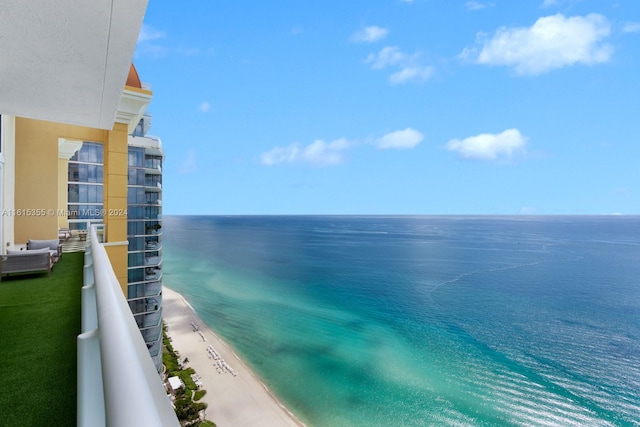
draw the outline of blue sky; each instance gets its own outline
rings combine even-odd
[[[259,2],[246,0],[167,2],[150,0],[133,61],[143,81],[151,84],[155,96],[149,110],[153,117],[152,134],[161,136],[166,156],[163,172],[163,207],[168,214],[640,214],[640,2],[592,0],[474,1],[440,0],[287,0]]]

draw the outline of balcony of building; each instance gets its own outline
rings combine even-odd
[[[144,247],[145,251],[161,251],[162,249],[162,242],[156,237],[154,238],[149,238],[149,239],[145,241],[145,245]]]
[[[153,254],[157,252],[155,251],[151,253],[151,255],[145,255],[144,261],[144,265],[147,266],[153,266],[157,267],[161,265],[162,261],[162,256],[160,255],[153,255]]]
[[[155,325],[145,326],[140,330],[143,338],[145,342],[149,348],[154,347],[159,340],[160,342],[160,337],[162,330],[162,323],[160,322]],[[154,355],[154,353],[151,354]]]
[[[5,276],[0,283],[0,300],[2,304],[0,311],[0,339],[3,349],[0,353],[0,365],[3,371],[2,377],[4,386],[0,388],[1,424],[9,426],[32,425],[50,425],[53,416],[59,425],[75,425],[77,408],[76,338],[80,332],[80,315],[83,257],[83,253],[65,253],[55,267],[51,275],[40,274]]]
[[[134,135],[130,135],[128,139],[128,144],[132,146],[144,148],[145,155],[152,156],[157,156],[161,158],[163,157],[162,148],[162,144],[161,140],[158,136],[146,134],[142,135],[141,133],[134,133]]]
[[[139,287],[148,283],[160,282],[162,278],[162,270],[161,266],[146,267],[144,266],[139,266],[137,267],[129,267],[127,272],[128,276],[128,284],[130,289],[133,286]],[[130,291],[129,298],[141,297],[145,295],[142,290],[137,289],[133,295]]]
[[[160,236],[162,233],[162,228],[161,219],[156,219],[154,220],[144,221],[144,232],[145,236]]]
[[[153,282],[149,282],[144,284],[145,291],[145,296],[147,297],[160,295],[160,294],[162,290],[162,283],[157,281]]]
[[[150,206],[144,205],[145,212],[144,213],[144,219],[148,221],[150,220],[154,220],[159,221],[163,218],[159,207],[155,206]]]
[[[147,341],[146,346],[151,357],[153,359],[157,358],[162,356],[162,341],[158,338],[161,338],[159,336],[161,332],[161,328],[160,327],[158,334],[158,336],[152,341],[154,342],[148,342]]]
[[[144,327],[155,326],[161,318],[161,308],[162,298],[160,294],[152,297],[130,298],[128,300],[129,307],[140,327]],[[138,314],[148,314],[146,319],[139,318]]]
[[[155,266],[153,267],[145,267],[144,274],[144,282],[160,281],[162,277],[162,270],[161,266]]]
[[[162,189],[162,183],[154,180],[146,180],[145,182],[144,189],[145,187],[145,192],[160,192]]]
[[[4,276],[0,282],[0,300],[3,306],[0,312],[0,341],[4,349],[0,354],[0,365],[3,369],[3,386],[0,390],[1,425],[69,425],[136,426],[144,425],[179,426],[178,422],[167,398],[156,368],[161,362],[161,297],[147,298],[143,302],[148,309],[155,308],[155,312],[141,315],[145,327],[140,331],[122,293],[104,248],[96,242],[97,234],[92,229],[89,253],[64,253],[51,274],[28,274]],[[149,291],[161,292],[161,283],[149,284]],[[121,378],[126,378],[127,387],[121,387]]]
[[[162,168],[160,162],[156,163],[148,161],[145,161],[144,169],[145,175],[161,175],[162,173]]]
[[[162,317],[162,313],[160,309],[159,309],[154,312],[144,314],[137,314],[133,316],[139,329],[144,332],[144,330],[151,328],[161,328]],[[157,334],[154,335],[153,340],[157,339]],[[150,340],[145,339],[148,343]]]
[[[162,166],[158,164],[159,165],[147,164],[145,163],[144,167],[144,171],[145,175],[161,175],[162,173]]]
[[[162,289],[162,282],[158,281],[154,281],[148,282],[140,281],[138,282],[131,282],[128,284],[129,290],[129,300],[133,300],[137,298],[144,298],[155,297],[161,295]],[[131,275],[133,280],[135,279],[134,275]],[[132,312],[136,313],[140,311],[133,311],[132,307]]]

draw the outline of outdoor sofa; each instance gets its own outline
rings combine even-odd
[[[50,251],[53,262],[57,262],[62,255],[62,246],[58,239],[44,240],[37,240],[29,239],[27,243],[27,251],[43,249],[46,248]]]
[[[0,280],[3,274],[37,272],[46,272],[50,275],[53,267],[53,263],[51,253],[47,248],[36,250],[9,250],[7,254],[0,256]]]

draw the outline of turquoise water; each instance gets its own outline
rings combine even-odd
[[[311,426],[466,426],[538,425],[577,426],[640,425],[640,217],[173,217],[164,218],[164,284],[183,294],[205,322],[231,344],[293,412]]]

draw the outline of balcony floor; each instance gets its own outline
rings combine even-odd
[[[1,425],[53,425],[76,426],[77,375],[76,370],[77,352],[76,338],[80,331],[80,315],[83,266],[83,253],[65,253],[56,265],[50,277],[45,274],[28,274],[3,277],[0,283],[0,366],[2,370],[2,386],[0,390],[0,406],[2,414]]]
[[[62,249],[63,253],[74,252],[84,252],[87,242],[82,240],[78,237],[70,237],[68,240],[62,243]]]

